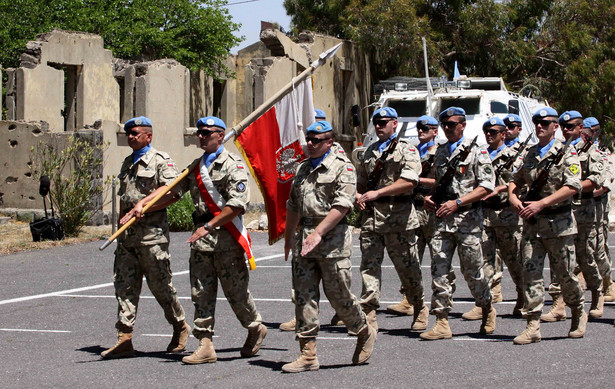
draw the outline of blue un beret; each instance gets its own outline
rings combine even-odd
[[[312,124],[308,127],[306,132],[309,133],[314,133],[319,134],[328,132],[333,130],[331,125],[328,121],[324,120],[320,120]]]
[[[218,127],[224,130],[226,130],[226,126],[223,120],[220,119],[214,116],[207,116],[209,117],[204,117],[199,119],[196,124],[197,129],[198,128],[203,127],[209,127],[213,126]]]
[[[560,116],[558,121],[560,125],[569,121],[573,119],[582,119],[582,115],[577,111],[571,110],[573,111],[566,111]]]
[[[514,123],[515,122],[522,123],[522,120],[520,116],[516,114],[508,114],[503,120],[504,124]]]
[[[398,118],[398,115],[395,109],[390,107],[384,107],[375,111],[372,117],[372,119],[379,118]]]
[[[324,111],[319,109],[315,109],[315,119],[326,119],[326,115]]]
[[[124,131],[127,131],[135,127],[152,127],[152,124],[150,119],[146,117],[142,116],[138,117],[136,117],[129,120],[124,124]]]
[[[484,130],[493,126],[500,126],[505,127],[504,121],[498,117],[493,117],[484,122],[482,127],[483,129]]]
[[[430,116],[426,115],[422,115],[424,116],[419,117],[417,121],[417,126],[418,124],[425,125],[431,125],[438,126],[438,121],[434,118]]]
[[[598,120],[594,117],[587,117],[587,118],[583,120],[583,127],[586,128],[590,128],[594,126],[598,126],[600,124]]]
[[[439,120],[443,122],[443,119],[454,116],[464,116],[465,118],[466,113],[464,109],[459,107],[450,107],[440,113],[439,116]]]
[[[546,117],[558,117],[558,114],[556,110],[550,107],[544,107],[539,109],[533,114],[532,119],[540,119]]]

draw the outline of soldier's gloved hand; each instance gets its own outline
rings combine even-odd
[[[321,235],[318,232],[314,231],[304,240],[302,247],[301,255],[304,256],[311,252],[321,241],[322,239]]]

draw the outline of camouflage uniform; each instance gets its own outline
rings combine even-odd
[[[608,212],[609,194],[615,190],[615,182],[613,179],[613,173],[611,164],[609,160],[610,152],[608,149],[602,153],[602,159],[604,167],[603,172],[603,186],[610,190],[601,196],[595,198],[596,212],[596,243],[595,260],[598,266],[601,275],[603,279],[603,289],[607,288],[612,284],[611,267],[611,260],[607,242],[608,230]]]
[[[309,159],[301,163],[292,184],[287,209],[297,213],[300,219],[299,226],[295,235],[292,263],[293,287],[295,291],[295,313],[297,321],[296,332],[298,338],[313,338],[317,336],[320,327],[318,317],[320,296],[319,285],[322,278],[324,292],[337,314],[343,321],[351,334],[357,334],[368,324],[357,299],[350,290],[351,278],[351,261],[352,239],[351,230],[345,219],[326,234],[315,248],[305,256],[300,255],[303,242],[329,213],[333,206],[352,209],[355,198],[356,172],[339,144],[334,143],[329,153],[317,167],[313,168]]]
[[[172,283],[172,272],[170,266],[170,256],[168,252],[169,230],[166,209],[147,213],[136,223],[129,227],[120,235],[115,253],[114,272],[114,284],[118,308],[118,320],[115,327],[122,332],[132,332],[135,322],[143,276],[145,276],[150,290],[163,309],[165,317],[170,324],[175,325],[184,321],[185,315]],[[135,206],[137,202],[160,187],[173,181],[178,175],[177,169],[168,154],[152,148],[133,165],[133,155],[128,156],[123,162],[119,176],[120,184],[119,194],[120,198],[120,214],[124,215]]]
[[[415,190],[413,194],[413,201],[419,221],[419,227],[416,229],[418,254],[420,263],[422,263],[424,252],[434,233],[435,225],[435,214],[424,209],[424,197],[429,193],[430,187],[419,185]],[[432,166],[435,158],[435,154],[437,147],[433,147],[424,157],[421,161],[421,166]],[[433,178],[433,172],[430,168],[429,171],[422,171],[421,177],[426,177]]]
[[[572,204],[573,213],[577,226],[577,234],[575,240],[575,252],[578,269],[575,274],[582,272],[586,282],[587,288],[592,291],[602,291],[602,278],[595,258],[595,254],[597,242],[597,236],[596,227],[597,223],[596,214],[596,204],[593,197],[593,192],[587,192],[583,193],[579,192],[573,199]],[[589,180],[593,182],[597,188],[601,187],[604,180],[602,173],[604,169],[603,159],[595,145],[592,145],[589,150],[585,153],[578,154],[581,170],[581,181]],[[561,288],[555,275],[549,288],[549,294],[554,295],[561,293]],[[582,150],[586,141],[582,140],[575,145],[576,150]]]
[[[248,289],[249,273],[244,256],[244,251],[228,230],[222,226],[214,228],[208,235],[191,244],[190,265],[191,297],[195,308],[193,333],[197,340],[214,333],[216,299],[219,280],[226,298],[244,329],[258,327],[262,320],[256,309],[251,293]],[[248,175],[242,159],[238,156],[228,152],[225,148],[209,166],[208,171],[214,186],[229,206],[245,210],[249,201]],[[214,217],[204,201],[198,188],[195,175],[192,171],[188,176],[177,185],[178,195],[189,190],[195,207],[195,231],[204,225]],[[197,170],[200,158],[195,161]]]
[[[420,226],[410,195],[383,196],[367,205],[372,207],[362,211],[362,221],[360,238],[362,255],[361,270],[363,284],[361,298],[361,306],[368,313],[377,309],[380,305],[381,269],[385,246],[398,274],[408,302],[413,305],[423,306],[423,284],[417,248],[417,238],[414,230]],[[375,189],[388,186],[401,178],[417,183],[421,169],[418,150],[406,140],[400,139],[395,151],[385,160],[385,168]],[[378,149],[378,143],[373,143],[365,152],[363,162],[359,165],[357,183],[360,188],[366,188],[369,176],[382,153]]]
[[[508,192],[504,191],[482,203],[484,216],[484,226],[482,247],[485,264],[483,269],[486,278],[491,288],[501,283],[503,269],[502,262],[506,264],[518,293],[522,293],[522,268],[521,259],[519,255],[521,245],[522,229],[523,221],[513,210],[508,200]],[[506,147],[491,161],[495,172],[511,158],[515,157],[521,145],[518,141],[510,148]],[[501,174],[496,177],[496,186],[507,185],[512,179],[512,172],[522,164],[522,156],[518,156],[510,170],[502,170]]]
[[[561,282],[564,301],[572,310],[582,310],[584,299],[577,277],[573,272],[576,260],[574,241],[577,228],[570,206],[572,200],[568,199],[562,203],[544,209],[533,218],[523,222],[522,259],[524,268],[523,279],[524,283],[525,303],[522,314],[527,317],[534,318],[540,316],[544,303],[544,284],[543,273],[545,256],[549,253],[550,266],[557,278]],[[540,193],[541,198],[549,196],[565,185],[581,191],[581,175],[578,156],[574,149],[567,151],[560,164],[552,167],[547,180]],[[564,146],[558,139],[542,159],[539,154],[540,144],[532,146],[525,155],[523,165],[514,175],[514,182],[520,190],[520,199],[524,199],[524,194],[531,185],[544,165]]]
[[[488,284],[483,273],[483,258],[481,246],[481,240],[483,225],[483,214],[479,203],[461,206],[455,213],[445,218],[436,218],[435,233],[431,243],[431,250],[433,254],[431,268],[433,293],[431,310],[433,314],[448,313],[453,307],[452,288],[447,276],[451,268],[452,259],[455,249],[459,247],[458,253],[460,258],[461,270],[478,307],[489,307],[492,299]],[[492,191],[494,187],[494,173],[488,152],[483,148],[474,147],[465,160],[459,163],[450,187],[444,189],[450,191],[446,195],[447,200],[453,200],[469,193],[480,186]],[[449,147],[447,143],[439,145],[436,153],[434,166],[436,183],[440,180],[447,170],[449,159],[455,158],[464,146],[468,147],[472,141],[465,137],[461,144],[449,155]]]

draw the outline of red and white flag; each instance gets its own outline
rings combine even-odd
[[[314,111],[311,78],[307,78],[286,95],[282,99],[250,125],[237,137],[235,143],[244,156],[264,198],[269,226],[269,243],[272,244],[283,235],[285,227],[286,205],[289,195],[292,180],[298,165],[305,157],[302,145],[305,145],[304,129],[314,122]]]

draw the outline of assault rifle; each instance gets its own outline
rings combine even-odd
[[[609,150],[612,143],[613,139],[611,136],[608,141],[603,144],[602,143],[599,147],[599,149],[601,152],[605,152],[608,148]]]
[[[523,200],[524,203],[530,201],[537,201],[541,199],[540,194],[542,189],[546,183],[549,176],[549,172],[553,166],[560,163],[570,145],[572,138],[569,138],[564,147],[560,149],[554,157],[549,159],[547,163],[538,174],[535,180],[531,184],[529,189]]]
[[[368,178],[366,187],[367,191],[375,190],[381,177],[385,167],[385,162],[389,155],[393,154],[397,146],[399,140],[405,133],[407,127],[403,128],[382,153],[380,157],[377,159],[373,169]]]
[[[457,156],[449,161],[447,169],[443,176],[435,184],[430,191],[431,199],[436,205],[437,209],[444,201],[448,200],[445,195],[447,191],[446,189],[451,187],[455,172],[458,166],[461,162],[465,161],[470,153],[472,148],[477,145],[478,134],[468,146],[462,146],[462,149]]]
[[[496,171],[495,170],[496,179],[501,176],[501,173],[506,170],[510,170],[512,167],[514,163],[524,150],[527,146],[532,136],[528,136],[525,141],[521,144],[515,155],[508,159],[504,164],[500,165]]]

